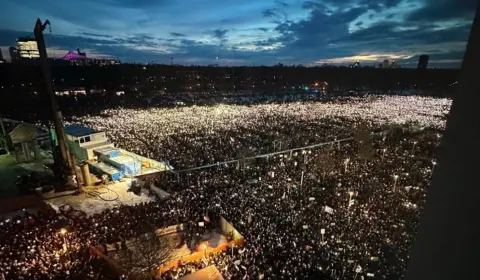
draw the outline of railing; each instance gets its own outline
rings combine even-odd
[[[237,159],[205,165],[197,167],[180,170],[176,170],[172,172],[179,174],[180,173],[209,168],[218,166],[222,165],[226,165],[234,163],[238,163],[240,161],[245,160],[249,160],[259,158],[266,158],[281,154],[292,153],[296,151],[302,150],[306,150],[322,146],[330,145],[339,144],[346,141],[350,141],[354,139],[354,137],[347,138],[326,142],[311,145],[307,146],[290,149],[280,151],[271,153],[258,155],[250,157],[240,158],[242,159]]]

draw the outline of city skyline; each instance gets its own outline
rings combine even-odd
[[[453,0],[438,1],[426,0],[395,0],[373,1],[365,0],[281,1],[277,0],[261,1],[210,0],[196,1],[113,0],[62,2],[26,0],[18,3],[5,0],[0,0],[4,12],[9,12],[0,17],[0,46],[4,55],[9,60],[8,47],[15,45],[15,38],[30,35],[36,18],[49,19],[52,23],[52,32],[45,31],[49,56],[60,57],[70,50],[81,49],[90,57],[113,57],[124,62],[152,62],[169,64],[174,57],[174,63],[204,65],[210,64],[231,65],[249,65],[300,64],[314,66],[326,63],[347,64],[358,61],[364,65],[378,64],[385,59],[394,60],[406,67],[416,68],[419,55],[426,53],[430,56],[430,64],[435,67],[459,68],[464,51],[477,1],[469,0],[458,3]]]

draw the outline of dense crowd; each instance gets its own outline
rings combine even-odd
[[[159,158],[164,157],[181,167],[213,163],[232,158],[241,158],[238,163],[182,173],[178,180],[154,182],[172,194],[168,201],[146,203],[134,206],[121,206],[87,218],[69,219],[54,213],[16,217],[0,224],[0,271],[6,279],[110,279],[104,263],[89,253],[87,244],[99,245],[126,240],[154,229],[185,222],[199,221],[207,214],[211,216],[223,215],[245,236],[245,246],[209,258],[204,262],[186,264],[162,275],[161,279],[174,279],[214,263],[225,279],[402,279],[430,178],[436,163],[434,157],[444,123],[442,113],[450,104],[448,100],[413,97],[388,97],[371,100],[347,100],[323,103],[261,105],[240,107],[226,106],[203,108],[149,109],[142,111],[116,110],[107,113],[111,115],[81,121],[107,130],[116,144],[123,148]],[[354,137],[348,141],[312,149],[304,149],[252,160],[241,159],[246,156],[307,145],[346,137]],[[401,127],[385,125],[397,122]]]
[[[450,106],[451,100],[445,99],[426,98],[415,96],[391,96],[383,97],[336,99],[320,102],[296,102],[238,106],[234,105],[197,106],[170,108],[151,108],[142,110],[130,109],[117,109],[105,110],[101,115],[75,118],[73,120],[98,130],[105,130],[109,138],[120,147],[145,156],[157,159],[167,159],[177,169],[219,162],[247,155],[267,153],[279,148],[284,149],[300,147],[335,139],[351,136],[351,129],[344,122],[357,122],[361,120],[367,120],[380,126],[386,124],[395,123],[399,124],[414,123],[422,127],[433,127],[440,128],[445,125],[441,117]]]

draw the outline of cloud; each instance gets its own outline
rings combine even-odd
[[[277,15],[275,11],[275,9],[267,9],[262,12],[263,17],[269,18],[276,17]]]
[[[478,0],[461,0],[463,1],[455,0],[425,0],[426,4],[421,8],[410,14],[406,19],[410,21],[423,22],[442,21],[451,20],[465,20],[472,19],[475,12],[478,4]]]
[[[224,39],[228,31],[229,30],[223,29],[217,29],[213,31],[213,36],[218,39]]]
[[[83,35],[96,37],[111,38],[113,37],[111,35],[101,34],[86,32],[81,32],[78,34]]]
[[[306,65],[323,61],[336,61],[340,63],[350,63],[359,57],[369,64],[372,59],[382,59],[389,56],[396,57],[398,62],[413,65],[419,54],[424,53],[431,54],[431,59],[444,66],[458,65],[455,61],[461,60],[473,17],[476,1],[472,0],[308,0],[304,1],[292,0],[241,1],[235,0],[203,0],[200,6],[197,0],[176,1],[172,0],[104,0],[66,1],[46,0],[45,4],[34,0],[11,1],[0,0],[9,12],[0,18],[0,46],[14,45],[16,37],[30,35],[34,20],[37,16],[52,21],[52,35],[47,32],[45,36],[48,48],[63,51],[79,48],[94,53],[113,56],[124,61],[152,61],[168,63],[173,55],[178,63],[214,63],[217,56],[222,63],[269,65],[294,61]]]
[[[407,54],[399,54],[391,53],[383,54],[361,54],[353,56],[345,57],[338,57],[326,59],[319,60],[314,63],[319,64],[324,64],[335,63],[340,64],[351,63],[355,61],[373,63],[385,60],[386,59],[391,59],[395,60],[404,59],[409,59],[414,56]]]
[[[289,6],[289,4],[284,1],[278,0],[273,1],[275,2],[275,4],[281,7],[285,8]]]
[[[170,35],[174,37],[185,37],[186,35],[181,33],[173,32],[171,32]]]

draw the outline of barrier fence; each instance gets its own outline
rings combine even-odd
[[[347,138],[326,142],[311,145],[297,148],[289,149],[271,153],[258,155],[250,157],[240,158],[242,159],[237,159],[205,165],[197,167],[180,170],[171,171],[177,174],[187,172],[219,166],[224,165],[228,165],[233,163],[237,163],[241,161],[254,159],[261,158],[266,158],[271,157],[276,155],[289,153],[291,154],[296,151],[312,149],[313,148],[329,145],[339,144],[343,142],[350,141],[354,139],[354,137]]]

